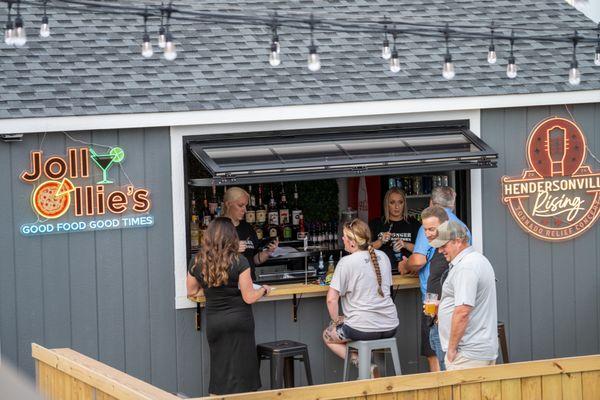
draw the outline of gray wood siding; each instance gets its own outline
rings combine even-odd
[[[494,266],[498,280],[498,307],[499,319],[506,322],[511,361],[517,361],[598,353],[600,336],[599,318],[600,302],[598,297],[600,258],[600,224],[597,224],[581,236],[571,241],[553,244],[530,237],[517,224],[501,201],[500,179],[503,175],[516,176],[527,166],[525,152],[526,140],[532,128],[541,120],[550,116],[571,117],[564,106],[482,110],[481,121],[482,138],[500,154],[500,160],[496,169],[483,170],[483,230],[484,252]],[[600,155],[600,104],[569,106],[574,118],[583,129],[590,149],[596,156]],[[588,156],[586,162],[596,171],[600,170],[600,164]]]
[[[177,390],[176,316],[174,298],[171,171],[169,130],[165,128],[141,130],[78,132],[70,135],[76,139],[101,145],[121,146],[126,150],[125,174],[117,167],[112,167],[111,176],[117,185],[126,185],[129,177],[136,186],[150,188],[155,222],[154,227],[29,237],[22,236],[18,229],[21,223],[35,220],[30,204],[31,186],[19,181],[18,174],[29,167],[29,151],[41,148],[45,154],[65,155],[67,146],[81,146],[61,133],[25,135],[22,142],[0,144],[0,182],[5,190],[0,191],[0,277],[0,335],[3,359],[17,365],[33,376],[33,363],[30,353],[30,342],[37,342],[49,347],[71,347],[85,354],[173,392]],[[99,176],[93,166],[94,175],[86,183],[91,184]]]

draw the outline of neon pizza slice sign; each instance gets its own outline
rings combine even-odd
[[[585,136],[579,126],[573,121],[557,117],[552,117],[540,122],[532,131],[527,142],[527,161],[530,167],[519,177],[502,176],[502,200],[508,207],[510,212],[522,229],[540,239],[553,242],[566,241],[582,234],[594,225],[600,215],[600,173],[594,173],[589,165],[584,165],[587,149]]]

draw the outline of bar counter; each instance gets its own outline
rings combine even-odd
[[[287,284],[279,284],[269,285],[274,289],[259,301],[273,301],[294,298],[298,295],[305,297],[325,296],[329,287],[328,285],[321,285],[309,283],[308,284],[300,283],[291,283]],[[410,276],[392,275],[392,286],[396,289],[408,289],[419,288],[419,278],[415,276]],[[205,299],[203,295],[193,297],[189,297],[190,300],[200,304],[200,305],[204,305]]]

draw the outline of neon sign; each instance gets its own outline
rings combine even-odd
[[[122,163],[125,158],[125,152],[120,147],[113,147],[107,153],[99,154],[93,148],[84,147],[80,148],[67,148],[67,157],[53,156],[43,159],[43,151],[31,151],[30,168],[19,175],[23,182],[35,185],[31,197],[31,207],[38,217],[36,222],[22,225],[20,230],[23,235],[30,235],[54,233],[79,232],[94,230],[130,228],[142,226],[151,226],[154,222],[153,216],[147,214],[151,208],[150,191],[144,188],[136,188],[133,184],[111,190],[105,186],[114,183],[109,178],[109,173],[113,165]],[[91,159],[102,175],[102,179],[95,184],[76,185],[77,180],[89,178],[92,171]],[[94,217],[96,221],[82,220],[59,222],[52,222],[65,216],[71,208],[73,217]],[[127,212],[134,215],[120,216]],[[108,214],[108,218],[98,218]],[[146,214],[141,216],[135,214]]]
[[[584,164],[587,148],[585,136],[580,128],[575,122],[560,117],[552,117],[540,122],[531,132],[527,142],[527,161],[530,167],[519,177],[502,176],[502,202],[508,206],[510,212],[521,228],[539,239],[556,242],[568,240],[583,234],[600,218],[600,173],[593,172],[590,166]]]

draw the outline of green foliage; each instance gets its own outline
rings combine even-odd
[[[321,221],[326,222],[337,221],[339,217],[339,192],[337,183],[335,179],[322,180],[293,182],[285,184],[286,188],[286,195],[288,192],[288,184],[290,187],[292,196],[287,198],[293,198],[293,186],[295,182],[298,188],[300,209],[302,209],[305,220],[309,222],[316,221]]]

